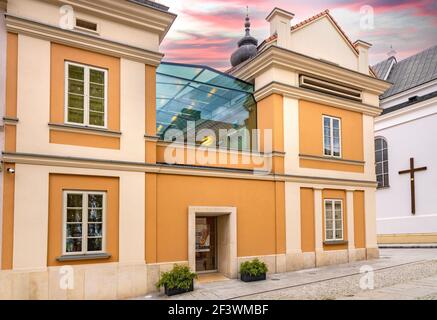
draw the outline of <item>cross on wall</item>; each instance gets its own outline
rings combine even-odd
[[[404,174],[409,173],[410,175],[410,184],[411,204],[411,211],[413,215],[416,213],[415,202],[416,204],[415,197],[415,172],[428,170],[427,169],[427,167],[423,167],[415,168],[414,165],[414,158],[410,158],[410,169],[406,170],[399,171],[399,174]]]

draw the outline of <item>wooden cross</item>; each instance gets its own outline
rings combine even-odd
[[[410,158],[410,169],[407,170],[399,171],[399,174],[404,174],[409,173],[410,175],[411,199],[411,210],[412,214],[415,214],[415,172],[427,170],[427,167],[414,168],[414,158]]]

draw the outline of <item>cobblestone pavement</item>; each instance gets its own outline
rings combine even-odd
[[[362,261],[345,264],[270,275],[266,281],[247,283],[242,282],[236,279],[209,283],[195,284],[195,291],[188,293],[167,298],[162,292],[136,299],[179,299],[208,300],[241,299],[314,299],[323,300],[346,299],[433,299],[437,298],[437,249],[380,249],[380,259],[366,261]],[[373,268],[374,290],[361,290],[360,285],[360,280],[363,276],[359,269],[364,266]]]

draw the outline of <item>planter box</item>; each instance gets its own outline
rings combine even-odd
[[[164,286],[165,289],[165,293],[167,296],[171,296],[175,295],[189,292],[194,290],[193,287],[193,280],[190,287],[191,288],[186,289],[176,288],[167,288],[167,286]]]
[[[244,282],[250,282],[257,281],[266,280],[266,273],[256,276],[252,276],[248,274],[241,274],[241,280]]]

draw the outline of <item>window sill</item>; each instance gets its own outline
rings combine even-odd
[[[365,164],[365,161],[354,160],[346,159],[340,157],[326,156],[317,156],[313,155],[299,154],[300,159],[311,160],[316,160],[330,162],[334,162],[348,164],[361,166]]]
[[[112,136],[117,137],[121,136],[121,132],[117,131],[114,131],[103,128],[92,127],[86,126],[82,126],[70,124],[69,124],[48,123],[49,127],[56,130],[63,131],[71,132],[84,133]]]
[[[60,262],[76,261],[89,260],[103,259],[107,259],[111,258],[111,255],[106,253],[101,253],[97,254],[88,254],[68,255],[64,255],[56,258],[57,261]]]
[[[327,241],[324,241],[323,244],[326,245],[337,245],[348,244],[348,241],[344,240],[331,240]]]

